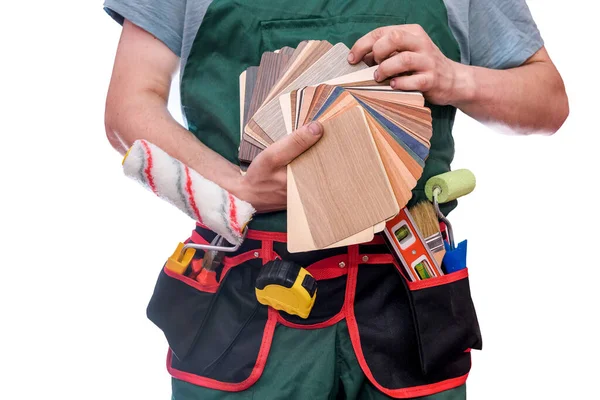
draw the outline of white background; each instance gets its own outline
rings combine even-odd
[[[160,331],[145,318],[145,309],[162,262],[192,229],[193,221],[121,175],[120,158],[104,137],[103,108],[120,29],[103,11],[100,1],[68,1],[59,2],[11,1],[2,6],[0,65],[2,83],[0,95],[0,194],[0,399],[169,399],[171,383],[165,368],[166,343]],[[484,337],[484,352],[476,352],[468,389],[469,399],[553,399],[600,398],[597,380],[600,359],[598,326],[600,281],[597,164],[597,150],[600,145],[598,121],[598,7],[596,2],[534,0],[528,1],[551,55],[565,79],[571,104],[571,116],[559,133],[552,137],[514,137],[500,135],[460,114],[455,127],[457,150],[454,168],[469,167],[478,177],[478,187],[452,215],[458,239],[468,238],[472,290]],[[171,110],[179,119],[178,92],[173,91]]]

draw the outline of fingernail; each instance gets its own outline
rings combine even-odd
[[[395,80],[393,80],[390,82],[390,86],[393,88],[395,88],[396,84]]]
[[[379,74],[377,69],[374,73],[374,77],[377,82],[379,79]]]
[[[351,53],[350,53],[347,58],[347,59],[349,63],[353,63],[354,61],[354,55]]]
[[[308,126],[309,131],[314,135],[319,135],[322,133],[322,129],[320,124],[316,122],[311,122]]]

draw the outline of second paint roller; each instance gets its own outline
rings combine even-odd
[[[457,245],[455,244],[453,231],[451,223],[442,213],[439,208],[439,204],[445,203],[466,195],[472,192],[476,185],[476,179],[473,173],[466,169],[461,169],[452,171],[430,178],[425,185],[425,193],[428,198],[433,204],[439,219],[444,223],[447,228],[448,234],[448,241],[445,245],[446,249],[446,253],[443,260],[443,267],[447,274],[466,268],[467,240],[463,241]]]

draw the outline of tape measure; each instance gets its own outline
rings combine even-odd
[[[302,318],[307,318],[310,313],[315,302],[317,290],[317,282],[311,274],[304,268],[292,262],[281,260],[274,260],[264,265],[257,279],[255,288],[257,300],[262,304],[266,305],[293,315],[297,315]]]

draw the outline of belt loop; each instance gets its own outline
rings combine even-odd
[[[261,251],[262,255],[263,265],[275,259],[275,254],[273,250],[273,241],[271,240],[264,240],[260,243],[262,243]]]
[[[348,247],[348,256],[349,266],[353,268],[357,267],[359,263],[359,245],[352,245]]]

